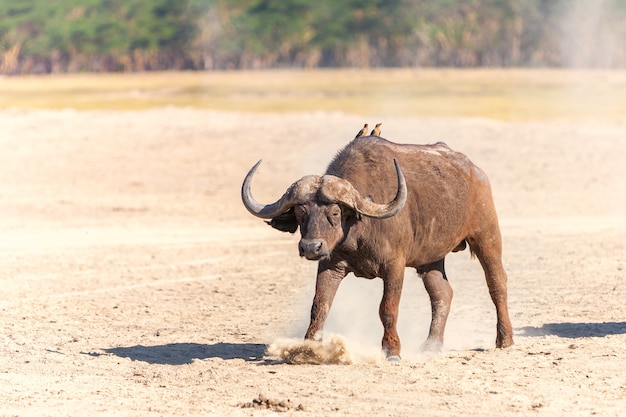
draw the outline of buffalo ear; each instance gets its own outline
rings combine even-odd
[[[351,208],[347,206],[343,206],[342,209],[342,213],[344,217],[349,219],[353,222],[355,221],[359,221],[362,219],[362,215],[358,212]]]
[[[295,214],[292,207],[290,210],[273,218],[269,221],[266,221],[267,224],[276,229],[285,232],[294,233],[298,230],[298,225]]]

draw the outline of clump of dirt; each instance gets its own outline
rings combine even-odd
[[[238,404],[239,407],[244,408],[269,409],[278,412],[285,412],[291,410],[301,411],[305,411],[304,405],[300,404],[296,405],[292,403],[289,399],[285,400],[281,400],[268,398],[263,394],[259,394],[259,396],[250,402],[242,403]]]
[[[290,364],[333,364],[348,365],[354,362],[343,338],[337,336],[333,336],[327,341],[298,340],[284,339],[275,342],[268,347],[267,354],[278,357],[286,362]]]

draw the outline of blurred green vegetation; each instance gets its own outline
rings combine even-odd
[[[221,69],[348,67],[423,67],[434,66],[463,67],[493,66],[502,67],[532,66],[626,68],[626,0],[237,0],[1,0],[0,5],[0,74],[133,71],[184,69],[196,70]]]

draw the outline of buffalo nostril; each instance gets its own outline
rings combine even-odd
[[[305,254],[309,252],[309,245],[311,244],[304,242],[300,242],[299,245],[299,250],[300,256],[304,256]]]
[[[318,241],[311,241],[305,242],[307,241],[303,242],[299,242],[299,251],[301,256],[305,255],[306,254],[319,254],[322,249],[322,242]]]

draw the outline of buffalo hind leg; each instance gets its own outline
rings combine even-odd
[[[321,340],[323,327],[327,318],[339,285],[346,274],[343,270],[339,269],[335,266],[328,265],[321,260],[318,265],[318,270],[315,293],[311,310],[310,323],[305,335],[305,339],[316,340]]]
[[[507,281],[507,275],[502,264],[502,244],[499,228],[497,224],[490,229],[483,230],[480,236],[473,238],[470,242],[470,246],[472,250],[478,258],[484,271],[491,298],[496,308],[497,320],[496,348],[505,348],[513,345],[513,331],[508,310]]]
[[[429,295],[431,304],[432,317],[428,337],[422,346],[422,350],[427,351],[440,351],[443,346],[444,333],[447,320],[450,311],[451,303],[453,296],[453,291],[446,277],[444,266],[444,258],[431,264],[417,268],[418,273],[421,275],[425,288]]]

